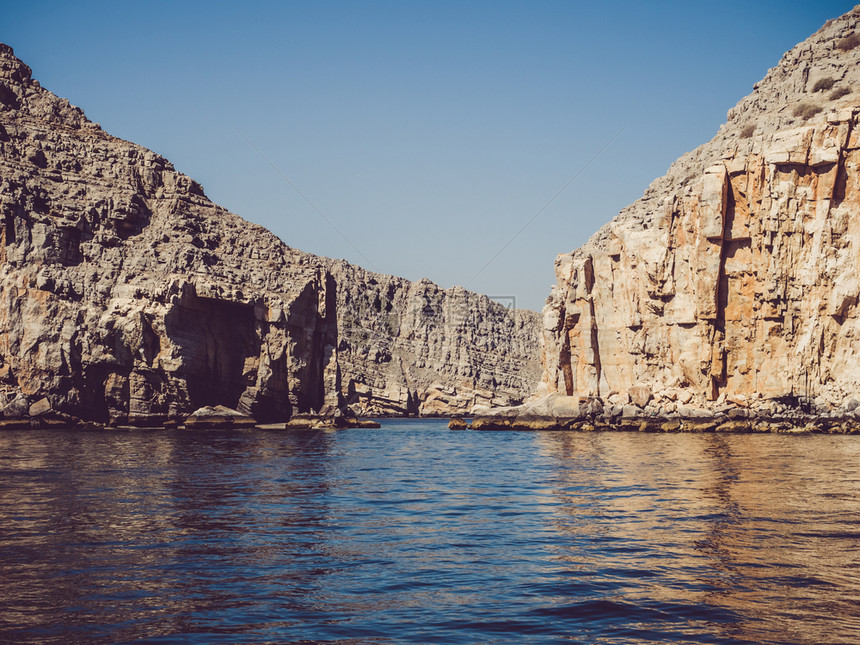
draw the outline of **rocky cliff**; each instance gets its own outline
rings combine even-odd
[[[415,283],[291,249],[272,234],[210,202],[199,185],[154,152],[108,135],[67,102],[42,88],[8,46],[0,45],[0,406],[4,416],[13,417],[58,412],[100,421],[154,423],[179,418],[204,405],[236,408],[260,421],[282,421],[294,413],[349,406],[359,413],[456,413],[480,402],[500,404],[515,402],[533,389],[539,377],[538,314],[508,310],[485,297],[457,288],[444,290],[426,280]]]
[[[543,313],[543,391],[608,405],[606,415],[672,413],[690,408],[737,407],[777,411],[793,405],[819,411],[857,408],[860,391],[860,192],[860,6],[826,25],[792,50],[728,114],[728,119],[711,141],[682,157],[635,202],[578,250],[556,258],[556,282]]]

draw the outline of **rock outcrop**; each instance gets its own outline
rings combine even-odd
[[[776,413],[793,406],[816,412],[856,409],[860,388],[860,110],[860,6],[827,25],[790,51],[728,114],[728,120],[711,141],[676,161],[665,176],[653,182],[642,198],[601,229],[581,249],[556,258],[556,282],[543,313],[543,392],[575,397],[585,403],[599,401],[606,419],[634,413],[661,415],[734,407]]]
[[[476,404],[498,406],[514,399],[522,400],[534,390],[540,378],[539,345],[540,316],[535,312],[506,309],[499,304],[458,287],[444,290],[426,279],[415,282],[373,273],[344,262],[329,264],[329,270],[338,285],[335,304],[338,322],[337,367],[340,371],[340,391],[353,412],[360,415],[395,414],[447,415],[466,412]]]
[[[272,234],[210,202],[200,186],[154,152],[107,134],[75,107],[42,88],[8,46],[0,44],[0,412],[6,417],[22,417],[36,403],[40,415],[63,414],[104,422],[149,424],[181,419],[199,408],[224,406],[264,422],[283,421],[292,414],[344,408],[360,414],[459,413],[478,403],[513,404],[534,388],[540,375],[537,313],[508,310],[485,297],[457,288],[443,290],[426,280],[415,283],[293,250]]]

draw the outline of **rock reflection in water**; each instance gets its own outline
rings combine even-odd
[[[201,621],[224,622],[228,632],[230,613],[247,606],[276,615],[290,604],[289,591],[310,587],[321,573],[310,557],[320,540],[327,479],[324,458],[331,438],[324,432],[292,433],[272,442],[265,434],[245,433],[47,433],[43,443],[22,432],[2,437],[3,484],[0,488],[0,524],[5,528],[0,550],[5,587],[0,605],[6,626],[36,627],[37,641],[53,637],[63,642],[77,632],[86,642],[103,637],[109,642],[140,637],[140,626],[146,623],[148,635],[194,632]],[[294,584],[284,587],[285,574]]]
[[[858,501],[860,442],[841,437],[801,437],[757,436],[543,433],[537,439],[543,453],[555,459],[560,477],[555,489],[553,526],[570,537],[552,548],[563,575],[578,581],[573,594],[578,604],[584,595],[598,599],[609,594],[635,607],[647,606],[687,621],[685,632],[715,633],[724,638],[757,642],[852,643],[860,631],[860,508]]]
[[[389,421],[380,429],[327,432],[110,432],[12,431],[0,434],[0,642],[192,642],[598,642],[855,643],[858,621],[860,518],[855,496],[860,482],[860,441],[857,437],[476,432],[449,432],[442,421]]]

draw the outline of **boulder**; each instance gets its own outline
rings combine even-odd
[[[252,418],[236,410],[219,405],[212,407],[207,406],[200,408],[184,419],[184,425],[186,429],[247,428],[255,426],[257,422]]]
[[[22,418],[29,416],[30,404],[28,400],[24,395],[18,394],[11,399],[5,406],[2,411],[2,417],[11,419]]]
[[[708,420],[713,419],[715,414],[714,411],[708,409],[691,406],[678,406],[678,413],[681,418],[698,420],[701,419]]]
[[[52,412],[52,408],[51,403],[48,398],[44,397],[29,406],[28,413],[30,417],[38,417],[46,415]]]
[[[448,424],[448,428],[452,430],[464,430],[469,428],[469,425],[464,418],[451,418]]]
[[[843,411],[847,412],[851,412],[860,407],[860,402],[855,396],[849,396],[844,399],[841,407]]]
[[[628,390],[628,394],[632,403],[641,408],[645,408],[651,400],[653,396],[651,388],[646,385],[635,385]]]
[[[632,404],[623,405],[621,417],[627,419],[633,419],[638,418],[644,416],[644,411],[636,405]]]

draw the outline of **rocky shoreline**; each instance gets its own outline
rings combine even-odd
[[[670,410],[650,404],[643,406],[630,402],[623,405],[605,403],[599,398],[581,399],[576,397],[552,394],[534,399],[521,406],[495,409],[475,407],[470,424],[463,418],[452,419],[448,425],[452,429],[493,430],[544,430],[670,432],[860,434],[860,401],[852,398],[845,401],[841,407],[832,409],[816,408],[816,402],[801,399],[787,400],[763,400],[747,403],[727,401],[711,407],[698,407],[691,405],[676,405]]]
[[[201,408],[184,418],[152,417],[129,418],[120,424],[105,424],[83,419],[53,410],[43,405],[33,405],[31,413],[19,416],[0,418],[0,430],[50,429],[103,430],[159,429],[170,430],[222,430],[226,429],[307,430],[362,428],[380,428],[380,423],[372,419],[356,417],[336,410],[319,414],[296,414],[286,421],[278,423],[263,423],[236,410],[220,406]]]
[[[552,396],[535,403],[504,409],[478,409],[470,417],[456,416],[449,419],[448,427],[452,430],[500,431],[546,431],[751,434],[755,433],[860,435],[860,403],[853,410],[843,409],[818,413],[810,413],[798,408],[782,404],[776,413],[729,406],[711,410],[696,408],[686,410],[686,415],[629,408],[616,416],[614,406],[603,407],[599,400],[579,402],[577,415],[564,407],[568,402],[558,400],[572,398]],[[262,423],[233,409],[217,406],[200,409],[183,419],[170,418],[156,419],[151,418],[129,419],[123,424],[104,424],[75,417],[51,410],[34,410],[34,414],[9,418],[0,418],[0,430],[59,429],[86,430],[236,430],[251,429],[276,430],[327,430],[361,428],[380,428],[379,421],[365,417],[356,417],[336,411],[330,414],[296,414],[287,421],[279,423]],[[445,418],[438,415],[416,417],[390,416],[384,418]],[[554,410],[551,414],[536,412],[537,407]]]
[[[507,419],[475,417],[470,424],[461,418],[452,419],[448,425],[452,430],[515,431],[645,432],[654,433],[722,433],[741,434],[764,433],[799,434],[842,434],[855,435],[860,434],[860,419],[852,416],[835,418],[801,414],[796,416],[758,417],[751,419],[735,420],[717,417],[709,418],[657,417],[642,419],[607,420],[603,418],[585,418],[560,419],[546,418],[524,419]]]

